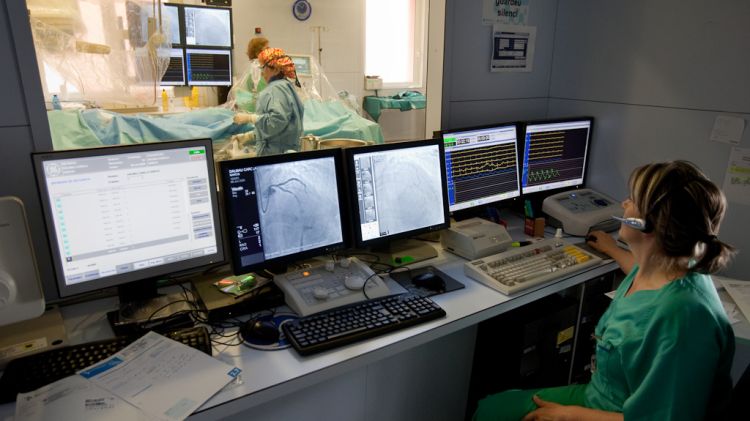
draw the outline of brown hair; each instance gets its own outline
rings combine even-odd
[[[662,252],[651,256],[656,259],[668,270],[687,269],[703,273],[713,273],[723,268],[734,253],[734,249],[717,238],[726,207],[726,199],[722,191],[693,163],[681,160],[669,162],[648,164],[633,171],[630,178],[631,199],[646,222],[646,231],[653,231],[659,248]]]
[[[268,47],[269,41],[266,37],[253,37],[249,42],[247,48],[247,54],[249,59],[252,60],[257,58],[259,53],[264,49]]]

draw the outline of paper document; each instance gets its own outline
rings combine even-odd
[[[85,421],[89,420],[126,421],[145,421],[151,418],[134,406],[78,375],[74,375],[60,380],[31,392],[19,394],[16,401],[15,419],[29,421],[47,421],[68,420]]]
[[[153,332],[152,331],[111,357],[80,372],[80,375],[142,410],[153,418],[167,420],[183,420],[218,391],[239,375],[240,369],[229,365],[202,352]]]
[[[740,310],[746,319],[750,320],[750,281],[745,281],[718,277],[718,279],[724,287],[726,291],[734,301],[736,305]]]

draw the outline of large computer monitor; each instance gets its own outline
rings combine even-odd
[[[395,240],[449,227],[449,217],[443,144],[440,139],[424,140],[344,149],[353,208],[354,236],[357,247],[376,247],[391,246],[394,252],[398,247],[390,243]],[[409,256],[409,260],[417,260],[416,256],[410,256],[405,251],[403,256]],[[409,263],[401,258],[394,263]]]
[[[346,217],[346,199],[341,154],[339,148],[317,151],[224,161],[220,162],[221,184],[225,205],[229,247],[232,257],[233,271],[237,274],[281,264],[342,249],[347,245],[349,221]]]
[[[583,186],[585,176],[586,166],[593,121],[589,116],[574,119],[556,120],[525,123],[525,129],[522,166],[521,191],[523,195],[557,189]]]
[[[231,50],[186,49],[187,84],[191,86],[231,86],[232,82],[231,71]]]
[[[445,155],[449,209],[452,212],[513,198],[520,196],[519,167],[517,161],[517,131],[516,124],[506,124],[464,129],[446,130],[441,133],[444,145]]]
[[[62,297],[138,281],[153,280],[153,291],[143,291],[144,295],[155,293],[156,279],[174,273],[198,269],[224,260],[217,196],[210,139],[166,142],[34,154],[33,158],[48,237],[50,242],[57,283]],[[146,282],[137,287],[127,286],[130,290],[148,286]]]
[[[168,85],[181,86],[186,84],[183,50],[178,48],[174,48],[170,50],[170,60],[166,71],[161,80],[161,85]]]
[[[207,7],[188,5],[183,6],[184,20],[185,44],[188,46],[211,47],[232,47],[232,17],[230,8],[216,7]]]

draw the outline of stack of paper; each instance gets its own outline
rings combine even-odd
[[[20,394],[17,399],[16,419],[33,420],[74,419],[78,420],[101,419],[119,419],[128,420],[151,419],[175,421],[185,419],[212,396],[240,374],[240,370],[190,347],[155,333],[149,332],[122,351],[72,376],[26,394]]]

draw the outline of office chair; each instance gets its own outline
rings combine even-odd
[[[733,420],[746,419],[748,411],[747,406],[747,401],[750,396],[750,364],[744,372],[732,390],[732,395],[729,401],[729,405],[724,412],[723,420]]]

